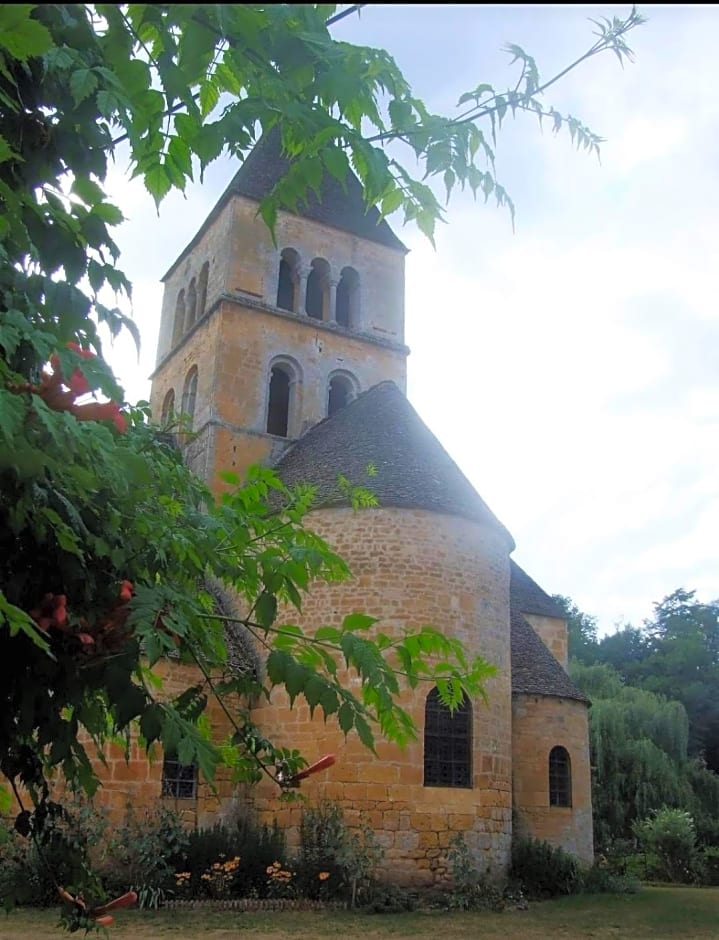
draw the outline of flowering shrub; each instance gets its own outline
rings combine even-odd
[[[282,863],[278,861],[274,861],[266,870],[267,878],[267,897],[272,898],[293,898],[297,896],[297,886],[294,881],[295,873],[287,869],[283,868]]]

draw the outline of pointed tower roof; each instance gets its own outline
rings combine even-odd
[[[407,249],[380,214],[376,207],[366,208],[361,185],[354,173],[350,172],[346,180],[346,188],[334,177],[326,173],[321,184],[319,199],[311,190],[307,195],[307,202],[300,204],[298,215],[407,253]],[[270,132],[264,135],[245,159],[228,188],[227,193],[236,193],[257,201],[265,197],[288,169],[291,160],[282,154],[279,127],[274,127]]]
[[[365,208],[361,184],[351,171],[346,181],[346,189],[331,175],[325,173],[318,198],[313,192],[308,192],[306,203],[301,203],[297,214],[405,253],[409,251],[378,212],[377,207]],[[275,127],[261,138],[246,156],[237,172],[193,238],[183,250],[161,279],[165,281],[199,241],[209,226],[217,217],[232,195],[237,194],[258,202],[267,195],[287,169],[290,160],[282,154],[279,128]]]
[[[275,469],[286,484],[309,483],[317,485],[317,504],[326,506],[347,503],[337,491],[337,477],[341,472],[352,484],[364,486],[377,496],[381,506],[420,508],[440,513],[460,516],[493,528],[504,536],[511,550],[514,546],[513,538],[491,511],[394,382],[386,381],[371,388],[338,412],[313,427],[280,458]],[[368,477],[367,466],[374,465],[376,475]]]

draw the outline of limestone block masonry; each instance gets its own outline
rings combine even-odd
[[[496,875],[506,871],[511,845],[511,705],[508,606],[509,568],[506,541],[495,531],[456,517],[419,510],[384,508],[354,512],[348,508],[316,510],[308,518],[308,527],[324,537],[357,574],[346,583],[315,585],[304,601],[302,623],[304,627],[339,623],[345,615],[359,610],[379,618],[382,632],[433,625],[462,641],[470,653],[483,656],[497,667],[497,675],[487,683],[488,702],[472,701],[472,786],[468,788],[430,787],[423,786],[423,746],[424,706],[431,684],[403,692],[401,702],[415,721],[421,737],[403,749],[381,741],[374,756],[353,733],[345,740],[333,719],[326,725],[318,714],[311,720],[306,704],[289,710],[286,696],[277,692],[269,704],[253,709],[253,719],[278,745],[300,749],[309,761],[331,751],[338,759],[332,768],[302,784],[309,801],[324,797],[341,800],[349,826],[357,826],[363,816],[385,850],[384,865],[392,882],[427,886],[447,878],[446,853],[452,838],[461,831],[482,869],[489,866]],[[281,825],[297,826],[300,810],[281,804],[272,786],[259,783],[252,798],[265,821],[277,818]],[[349,684],[357,689],[357,678],[349,676]],[[290,844],[297,839],[296,828],[290,835]],[[296,619],[296,612],[281,612]]]

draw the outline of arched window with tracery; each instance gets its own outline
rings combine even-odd
[[[428,694],[425,705],[424,748],[424,786],[468,788],[472,786],[472,710],[470,700],[465,696],[463,702],[452,712],[441,700],[437,688],[433,688]]]
[[[285,248],[281,253],[278,282],[277,299],[276,307],[293,312],[297,311],[299,304],[298,296],[299,290],[299,275],[300,259],[296,250],[292,248]]]
[[[161,416],[161,423],[164,427],[172,418],[175,410],[175,396],[174,389],[170,389],[165,396],[162,407]]]
[[[176,303],[174,324],[173,325],[173,346],[179,342],[184,332],[186,311],[185,298],[185,294],[184,289],[179,292]]]
[[[190,418],[190,427],[193,427],[197,395],[198,373],[197,367],[193,366],[188,373],[186,377],[183,389],[182,404],[182,413]]]
[[[328,262],[321,258],[315,258],[312,262],[310,272],[307,279],[305,309],[308,316],[318,320],[324,320],[328,318],[330,291],[329,275],[330,271]]]
[[[206,307],[209,272],[209,262],[205,262],[202,266],[198,281],[197,292],[197,306],[196,319],[200,319],[204,315]]]
[[[548,764],[549,782],[549,800],[550,806],[565,807],[572,807],[571,761],[568,751],[562,746],[554,746],[550,752]]]
[[[328,394],[327,415],[330,417],[351,402],[356,396],[356,387],[348,375],[336,375],[330,378],[328,389]]]
[[[290,412],[293,378],[290,367],[283,363],[273,365],[270,374],[266,432],[281,437],[289,437]]]
[[[187,293],[187,302],[186,323],[185,330],[189,330],[193,326],[196,321],[197,315],[197,292],[195,279],[193,278],[190,283]]]
[[[346,267],[342,269],[340,281],[337,286],[335,316],[337,324],[347,328],[356,329],[359,323],[359,275],[353,267]]]

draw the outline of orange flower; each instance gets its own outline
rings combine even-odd
[[[321,882],[326,880],[330,877],[330,873],[325,871],[319,873],[318,878]]]

